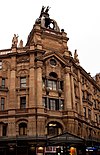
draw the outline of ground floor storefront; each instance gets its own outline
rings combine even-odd
[[[80,148],[74,146],[73,148],[73,146],[69,147],[63,146],[55,146],[41,147],[43,146],[37,147],[32,147],[30,148],[26,146],[22,146],[24,147],[13,148],[9,147],[11,148],[3,148],[1,149],[0,147],[0,155],[100,155],[100,151],[96,150],[93,150],[92,147],[90,151],[89,149],[88,152],[84,147],[83,149],[80,145]]]
[[[31,137],[12,137],[8,138],[6,137],[2,139],[0,139],[0,155],[100,155],[100,150],[99,145],[100,147],[100,142],[96,142],[90,141],[89,142],[81,138],[71,134],[67,132],[67,133],[62,134],[57,136],[51,137]]]

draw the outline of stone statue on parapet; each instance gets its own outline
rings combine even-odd
[[[79,65],[79,61],[78,57],[77,50],[75,50],[74,55],[74,57],[75,63]]]
[[[17,47],[18,39],[19,36],[15,34],[14,35],[12,41],[12,47]]]
[[[23,48],[23,40],[20,40],[19,45],[20,48]]]

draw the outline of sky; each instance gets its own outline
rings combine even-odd
[[[56,20],[60,29],[64,29],[69,39],[68,44],[69,49],[72,53],[73,56],[74,54],[75,49],[77,49],[78,56],[80,63],[80,64],[86,71],[86,72],[90,73],[93,78],[97,74],[95,73],[100,73],[100,0],[1,0],[0,3],[0,50],[5,49],[11,48],[12,40],[14,34],[18,34],[19,40],[23,39],[24,45],[26,44],[27,38],[34,24],[36,19],[39,17],[42,6],[49,6],[50,8],[49,12],[50,16],[50,18]]]

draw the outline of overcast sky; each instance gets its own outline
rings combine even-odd
[[[95,74],[100,72],[100,0],[1,0],[0,3],[0,50],[4,49],[11,48],[12,40],[12,38],[14,34],[18,34],[19,36],[19,40],[22,39],[24,43],[25,46],[27,38],[27,37],[31,30],[35,22],[35,21],[39,16],[42,6],[49,6],[51,7],[49,11],[50,17],[51,18],[56,20],[60,29],[64,29],[67,34],[69,38],[68,44],[70,52],[71,51],[73,55],[76,48],[78,53],[80,64],[86,71],[91,73],[91,76],[94,76]]]

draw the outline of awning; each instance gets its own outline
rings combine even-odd
[[[47,139],[47,143],[50,145],[55,145],[60,144],[58,145],[62,144],[60,145],[65,144],[85,144],[85,140],[84,139],[72,134],[68,132],[65,132],[65,133],[52,137],[51,137]]]

